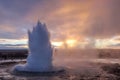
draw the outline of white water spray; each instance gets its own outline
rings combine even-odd
[[[44,72],[51,71],[53,67],[52,64],[52,51],[53,51],[51,46],[49,33],[45,24],[43,24],[38,21],[38,22],[36,26],[37,27],[34,27],[32,31],[28,31],[29,41],[28,40],[29,48],[29,54],[27,58],[27,63],[23,65],[16,65],[14,69],[14,70],[21,71],[37,72]]]

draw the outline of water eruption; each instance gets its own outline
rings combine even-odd
[[[51,45],[50,39],[50,35],[48,30],[45,24],[42,24],[42,23],[38,21],[37,25],[35,27],[34,26],[32,31],[28,31],[28,37],[29,53],[27,59],[26,64],[22,64],[16,65],[13,70],[13,71],[22,72],[22,71],[29,72],[49,72],[58,71],[58,68],[57,70],[54,66],[53,68],[52,59],[53,49]]]

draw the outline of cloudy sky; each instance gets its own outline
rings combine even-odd
[[[39,19],[42,23],[46,23],[47,26],[51,34],[51,41],[56,42],[63,42],[67,40],[76,40],[78,44],[83,43],[87,41],[92,45],[95,45],[99,47],[114,46],[112,47],[119,46],[120,44],[120,0],[23,0],[0,0],[0,47],[1,47],[12,44],[12,46],[14,45],[23,44],[23,45],[27,44],[27,30],[32,28],[32,27],[36,25],[36,24]]]

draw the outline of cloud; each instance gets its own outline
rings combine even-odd
[[[120,18],[120,14],[119,16],[120,12],[120,7],[119,9],[120,5],[120,0],[102,0],[94,2],[93,8],[91,10],[91,15],[88,20],[89,25],[88,26],[85,30],[84,33],[89,36],[99,37],[102,38],[109,37],[117,35],[120,35],[120,30],[119,32],[120,28],[120,23],[119,25]]]
[[[0,25],[0,38],[9,39],[15,39],[26,38],[24,37],[28,34],[25,33],[27,33],[27,29],[26,28],[22,28],[17,26],[5,24],[4,25]]]
[[[69,38],[73,37],[71,38],[81,39],[82,35],[82,32],[85,28],[85,22],[89,14],[89,12],[88,11],[91,4],[91,2],[83,0],[78,0],[80,1],[76,0],[77,1],[72,0],[66,1],[68,0],[63,1],[53,0],[52,1],[48,3],[47,1],[42,4],[44,5],[40,5],[38,2],[38,6],[37,4],[31,11],[26,18],[26,20],[28,20],[35,23],[39,17],[43,22],[46,22],[49,30],[50,30],[52,39],[57,39],[55,38],[60,39]]]
[[[0,39],[0,50],[2,48],[3,49],[8,48],[6,49],[13,48],[27,48],[27,40],[25,39]]]
[[[115,45],[110,45],[106,47],[116,48],[120,48],[120,44],[113,44]]]
[[[71,38],[77,39],[79,42],[79,40],[83,40],[87,37],[94,38],[106,38],[120,35],[120,23],[119,25],[120,17],[120,0],[74,0],[28,0],[20,1],[22,0],[11,0],[13,1],[6,0],[2,0],[4,1],[0,1],[0,29],[0,38],[9,39],[16,39],[27,38],[27,30],[34,26],[35,26],[36,23],[38,19],[39,19],[47,24],[47,26],[51,33],[51,39],[54,40],[63,40]]]
[[[15,48],[13,49],[22,48],[28,48],[26,46],[28,45],[24,44],[0,44],[0,49],[6,49]]]
[[[32,8],[35,4],[36,0],[35,1],[31,0],[27,1],[29,0],[22,1],[16,0],[8,1],[10,0],[4,0],[0,1],[0,17],[1,17],[0,21],[1,25],[3,23],[8,23],[14,21],[16,22],[22,19],[22,17],[23,19],[25,15],[26,16],[29,11],[30,9],[31,11],[31,6]]]
[[[28,14],[31,9],[36,3],[37,2],[39,1],[37,0],[32,1],[34,0],[24,0],[26,1],[14,0],[11,1],[7,0],[3,0],[1,1],[0,2],[0,38],[11,39],[17,39],[22,38],[26,36],[27,30],[29,26],[27,25],[29,25],[24,19],[24,17]]]

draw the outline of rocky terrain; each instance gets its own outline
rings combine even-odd
[[[35,75],[25,76],[22,75],[22,76],[13,75],[11,72],[12,68],[15,64],[18,64],[18,62],[9,62],[5,63],[1,63],[0,66],[0,80],[120,80],[120,65],[118,64],[109,64],[93,63],[87,63],[89,64],[86,66],[81,66],[78,68],[77,69],[73,68],[65,68],[65,71],[59,74],[50,76],[49,75],[47,76],[36,75],[35,77]],[[21,62],[19,63],[23,63],[25,62]],[[87,66],[90,65],[92,65],[92,66]],[[94,66],[95,67],[91,67],[93,66]]]

